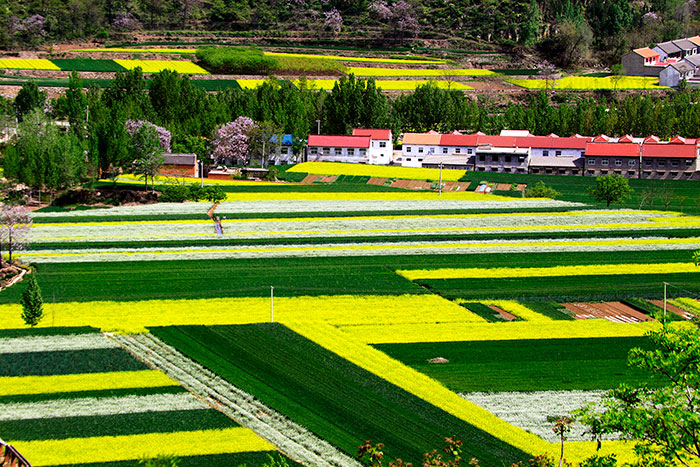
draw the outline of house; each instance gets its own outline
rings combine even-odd
[[[518,147],[517,142],[518,138],[505,136],[489,136],[485,135],[478,137],[478,145],[476,149],[475,162],[475,171],[492,172],[519,173],[527,173],[530,157],[530,147]]]
[[[371,143],[369,153],[369,164],[378,165],[387,165],[392,162],[393,148],[393,144],[392,131],[389,129],[363,129],[355,128],[353,131],[353,135],[358,136],[369,136],[371,139]]]
[[[178,153],[164,153],[165,160],[160,170],[160,175],[199,177],[199,166],[197,156],[196,154]]]
[[[682,81],[686,81],[693,78],[695,73],[695,66],[691,63],[685,60],[684,60],[670,64],[662,70],[659,76],[659,83],[661,86],[678,87]]]
[[[442,135],[434,131],[425,133],[405,133],[402,142],[402,152],[400,157],[395,161],[398,162],[403,166],[408,167],[421,167],[424,158],[429,154],[437,154]]]
[[[277,145],[277,136],[273,135],[270,140],[271,146],[268,155],[268,162],[270,165],[289,164],[298,162],[296,153],[294,155],[293,144],[294,140],[291,134],[285,134],[282,138],[281,143]]]
[[[474,164],[474,158],[478,144],[479,137],[486,135],[477,133],[471,134],[463,134],[456,132],[449,134],[441,135],[439,143],[439,147],[438,154],[445,156],[447,155],[464,158],[465,164],[473,166]]]
[[[584,157],[562,157],[540,156],[531,155],[528,169],[530,174],[546,174],[569,175],[580,175],[583,173]]]
[[[695,36],[687,38],[690,41],[696,46],[696,55],[700,53],[700,36]]]
[[[463,155],[432,154],[425,156],[421,167],[428,168],[438,168],[451,169],[469,171],[474,171],[474,155],[470,158]]]
[[[676,46],[681,49],[681,58],[686,58],[684,57],[695,55],[697,52],[698,45],[688,39],[679,39],[671,42]]]
[[[584,157],[585,165],[585,175],[592,176],[603,176],[611,174],[616,174],[627,177],[639,177],[639,166],[641,158],[640,144],[625,142],[598,142],[594,141],[587,144]]]
[[[660,59],[660,53],[649,48],[638,48],[622,56],[622,64],[625,70],[625,75],[640,76],[658,76],[663,67],[659,65]]]
[[[582,173],[583,159],[586,147],[591,138],[578,136],[570,137],[559,137],[555,135],[548,136],[532,136],[525,138],[517,138],[516,145],[520,147],[530,147],[531,157],[530,161],[529,172],[535,174],[543,174],[579,175]]]
[[[659,43],[652,49],[660,54],[659,61],[664,62],[669,61],[669,59],[675,59],[680,60],[682,57],[682,49],[671,41],[666,41],[668,42]]]
[[[371,136],[342,135],[309,135],[307,143],[307,161],[369,163],[369,153],[371,145]]]
[[[697,179],[699,174],[698,170],[700,167],[698,160],[699,154],[697,145],[695,140],[676,137],[669,142],[665,143],[645,143],[642,147],[642,178],[673,179]]]

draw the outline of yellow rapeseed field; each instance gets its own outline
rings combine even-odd
[[[667,89],[667,87],[657,85],[659,82],[658,78],[650,77],[635,77],[631,76],[613,77],[590,77],[580,76],[578,77],[567,77],[555,80],[533,79],[511,79],[506,81],[512,84],[529,89],[545,89],[550,86],[556,89],[589,90],[608,89],[612,90],[617,89]]]
[[[47,466],[64,464],[67,459],[76,464],[121,461],[155,457],[164,453],[179,456],[189,456],[256,451],[272,451],[276,448],[248,428],[236,427],[234,428],[164,433],[153,433],[119,436],[109,436],[86,438],[73,438],[57,440],[16,441],[11,443],[28,458],[34,466]]]
[[[128,371],[61,375],[0,377],[0,396],[27,394],[37,394],[84,391],[172,386],[178,385],[163,373],[153,370],[145,370],[143,371]]]
[[[309,58],[317,58],[331,60],[357,62],[390,63],[419,64],[440,64],[445,63],[445,60],[437,59],[403,59],[381,58],[347,56],[320,55],[316,54],[290,53],[274,52],[265,52],[265,55],[273,57],[286,57]]]
[[[296,165],[289,169],[290,172],[299,172],[320,175],[347,175],[419,180],[438,180],[440,175],[440,169],[415,168],[392,166],[387,166],[330,162],[306,162]],[[466,174],[464,170],[442,169],[442,181],[456,181]],[[381,196],[385,196],[390,193],[380,193]]]
[[[376,87],[386,91],[410,91],[414,90],[419,86],[425,85],[429,83],[434,83],[439,89],[466,90],[472,90],[473,88],[461,82],[442,80],[375,80]],[[323,90],[332,90],[337,80],[331,79],[306,79],[307,88]],[[260,84],[253,85],[257,82],[261,84],[264,80],[238,80],[243,88],[242,81],[246,83],[246,86],[252,87],[256,87]],[[298,80],[293,83],[298,86],[299,82]]]
[[[209,74],[207,71],[195,64],[189,61],[154,60],[117,60],[115,62],[127,69],[131,70],[140,67],[144,73],[157,73],[164,70],[171,70],[183,74]]]
[[[525,268],[448,268],[428,270],[397,270],[396,272],[409,280],[426,279],[514,278],[598,275],[649,274],[660,274],[698,272],[697,266],[693,263],[670,263],[646,264],[603,264],[547,267]]]
[[[47,70],[60,70],[60,68],[49,60],[45,59],[29,59],[10,58],[6,59],[0,59],[0,69],[24,69]]]

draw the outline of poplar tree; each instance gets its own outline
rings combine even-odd
[[[26,324],[32,327],[37,326],[39,322],[43,317],[43,301],[40,288],[36,280],[34,272],[33,273],[28,274],[28,282],[27,289],[22,293],[21,300],[22,308],[23,306],[22,318]]]

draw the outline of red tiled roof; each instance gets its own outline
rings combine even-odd
[[[579,149],[584,150],[588,141],[590,141],[590,138],[558,137],[542,136],[533,136],[529,137],[518,137],[516,143],[518,147],[544,148],[561,149]]]
[[[644,139],[644,143],[659,143],[660,141],[660,140],[657,136],[653,135],[651,135]]]
[[[480,137],[476,135],[449,134],[444,134],[440,138],[439,144],[445,146],[477,146]]]
[[[387,140],[391,139],[391,130],[387,129],[366,129],[355,128],[353,131],[353,135],[358,136],[370,136],[374,140]]]
[[[610,138],[606,135],[604,133],[593,138],[592,142],[606,142],[610,141]]]
[[[611,143],[607,142],[605,143],[594,142],[587,144],[586,149],[585,156],[608,156],[631,157],[639,157],[639,151],[640,147],[638,144],[626,143]]]
[[[404,133],[402,144],[416,144],[433,145],[439,145],[442,136],[438,133],[434,132],[432,133]]]
[[[674,136],[670,141],[671,144],[686,144],[686,140],[684,137],[678,136]]]
[[[650,157],[679,158],[692,159],[697,158],[697,147],[693,144],[687,144],[683,145],[679,144],[644,144],[642,156],[645,158]]]
[[[626,135],[618,139],[619,144],[620,143],[633,143],[634,141],[633,137],[630,135]]]
[[[311,134],[308,138],[308,146],[325,147],[338,147],[361,148],[369,148],[371,139],[369,136],[358,136],[336,135],[317,135]]]
[[[633,52],[636,53],[641,56],[647,58],[659,57],[660,55],[659,53],[647,47],[643,48],[634,49]]]
[[[497,147],[516,147],[516,137],[506,136],[494,136],[484,135],[478,137],[478,145],[489,145]]]

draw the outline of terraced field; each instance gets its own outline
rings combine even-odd
[[[248,393],[276,413],[269,424],[283,426],[282,419],[326,442],[328,466],[351,465],[358,446],[367,439],[386,444],[387,457],[420,461],[421,453],[440,447],[442,437],[457,435],[465,442],[465,452],[494,467],[559,449],[541,413],[568,411],[622,382],[640,382],[644,376],[625,367],[625,355],[631,347],[647,345],[643,336],[663,319],[688,320],[699,314],[700,273],[690,257],[700,246],[699,218],[670,211],[610,210],[571,201],[532,200],[462,192],[445,193],[381,190],[349,182],[340,190],[331,185],[248,185],[226,182],[228,200],[217,207],[217,214],[225,217],[223,235],[217,236],[207,214],[207,202],[35,212],[29,250],[18,253],[24,262],[35,264],[47,315],[29,339],[20,318],[22,283],[0,293],[0,362],[0,403],[33,405],[17,410],[0,427],[0,435],[36,458],[39,465],[55,465],[55,451],[84,445],[111,454],[106,438],[142,436],[143,446],[165,446],[183,458],[206,455],[213,465],[239,453],[219,451],[224,442],[245,452],[274,449],[225,438],[242,429],[208,407],[196,410],[198,428],[184,438],[179,420],[190,420],[191,413],[171,417],[164,412],[191,410],[180,406],[158,412],[66,414],[55,399],[90,399],[86,410],[101,411],[109,398],[158,397],[193,400],[172,380],[133,359],[110,340],[83,327],[138,334],[114,339],[158,368],[169,368],[179,350],[183,360],[213,373],[207,377],[231,393]],[[365,166],[300,166],[299,172],[355,177],[375,176]],[[566,458],[578,462],[595,452],[596,444],[574,439],[566,443]],[[615,452],[619,459],[632,460],[631,444],[606,440],[600,454]],[[137,455],[127,450],[120,458],[93,458],[80,462],[115,466]],[[663,282],[671,283],[668,316],[662,315]],[[179,445],[187,440],[203,452],[183,453]],[[284,441],[274,443],[293,459],[300,460]],[[574,304],[600,311],[600,315],[577,313]],[[223,438],[196,433],[223,428]],[[615,311],[625,308],[634,319],[620,320]],[[37,443],[50,433],[56,433],[46,449]],[[326,465],[319,457],[307,456],[307,465]],[[89,433],[102,416],[112,422]],[[80,327],[62,338],[58,327]],[[410,177],[407,172],[394,172],[386,177]],[[27,420],[21,413],[47,414]],[[433,174],[420,172],[415,177],[425,180]],[[465,173],[442,174],[459,180]],[[87,347],[94,358],[81,358]]]

